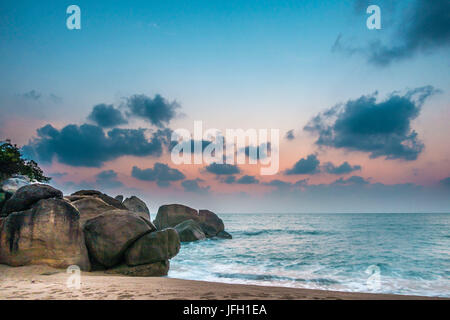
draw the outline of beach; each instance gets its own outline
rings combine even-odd
[[[250,285],[217,283],[202,281],[185,280],[160,277],[130,277],[110,275],[102,272],[81,272],[81,289],[68,288],[66,284],[70,275],[64,270],[43,266],[10,267],[5,265],[0,265],[0,300],[7,300],[225,300],[311,300],[358,300],[431,299],[427,297],[384,294],[356,293],[281,287],[273,287]]]

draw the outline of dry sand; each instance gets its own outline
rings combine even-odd
[[[281,299],[298,299],[302,300],[329,299],[422,299],[424,297],[360,293],[350,293],[305,289],[217,283],[156,277],[130,277],[111,275],[107,275],[102,272],[81,272],[81,289],[69,289],[66,284],[69,275],[65,270],[55,269],[45,266],[10,267],[5,265],[0,265],[0,299],[59,299],[63,300],[70,299],[99,300],[103,299],[152,300],[161,299],[166,300],[201,299],[244,299],[248,300]]]

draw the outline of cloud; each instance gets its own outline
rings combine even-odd
[[[23,149],[24,154],[29,158],[41,161],[45,163],[50,163],[55,156],[61,163],[73,166],[100,167],[104,162],[112,160],[122,156],[130,155],[135,156],[153,156],[157,157],[161,155],[164,147],[168,145],[170,137],[170,129],[158,130],[152,133],[149,139],[145,136],[146,129],[125,129],[115,128],[105,133],[101,127],[88,124],[84,124],[80,126],[72,124],[64,127],[60,131],[49,124],[37,130],[37,138],[32,139]]]
[[[369,181],[368,181],[362,177],[358,176],[351,176],[350,178],[346,179],[341,178],[335,181],[333,184],[344,185],[362,185],[369,184]]]
[[[198,184],[204,180],[196,178],[198,179],[188,180],[186,180],[181,183],[182,187],[183,187],[185,192],[202,193],[208,193],[210,189],[210,187],[209,186],[205,187],[202,187]]]
[[[121,112],[112,105],[100,104],[94,106],[92,111],[87,118],[95,123],[99,126],[104,128],[108,128],[115,127],[122,124],[126,124],[127,120],[123,116]]]
[[[448,178],[445,178],[441,180],[440,179],[440,184],[445,187],[450,188],[450,177],[446,177]]]
[[[339,166],[335,166],[332,162],[328,162],[323,165],[325,172],[338,175],[352,173],[350,172],[361,170],[361,166],[357,165],[352,166],[346,161]]]
[[[102,171],[96,175],[96,184],[102,189],[107,189],[118,188],[123,187],[123,183],[117,179],[117,173],[113,170],[104,170],[106,171]]]
[[[131,175],[136,178],[140,180],[147,181],[156,181],[157,185],[161,187],[168,187],[170,184],[170,182],[177,181],[185,179],[185,175],[177,169],[171,168],[166,164],[160,163],[155,163],[153,168],[141,169],[136,166],[133,166]]]
[[[259,180],[254,177],[256,176],[245,175],[241,177],[238,179],[235,178],[237,177],[230,175],[232,176],[228,176],[221,180],[223,182],[227,184],[235,184],[233,183],[242,184],[259,184]]]
[[[294,140],[295,138],[294,131],[293,129],[288,131],[287,132],[285,136],[285,140],[286,139],[290,141]]]
[[[267,158],[269,152],[270,154],[271,150],[271,144],[272,143],[268,142],[267,143],[263,143],[258,146],[246,146],[243,150],[246,156],[252,159],[258,160]]]
[[[289,175],[306,174],[314,174],[319,172],[319,166],[320,162],[315,154],[311,154],[304,158],[300,159],[292,168],[285,171],[285,174]]]
[[[284,181],[277,179],[273,180],[272,181],[263,183],[263,185],[274,187],[279,190],[289,190],[287,189],[302,187],[307,186],[308,180],[309,179],[304,179],[296,181],[298,182],[293,183]]]
[[[42,94],[34,89],[30,91],[22,94],[20,94],[20,96],[26,99],[33,100],[35,101],[40,99],[42,96]]]
[[[206,171],[217,175],[228,175],[239,174],[240,170],[238,166],[237,165],[213,163],[205,167]]]
[[[355,100],[350,100],[344,104],[338,105],[323,112],[311,119],[304,129],[319,136],[315,143],[320,146],[326,146],[354,151],[369,152],[372,159],[383,156],[389,159],[415,160],[422,151],[424,147],[423,143],[419,140],[416,132],[411,129],[411,122],[419,115],[421,107],[426,99],[438,91],[431,86],[427,86],[408,91],[403,97],[395,92],[390,94],[384,101],[377,102],[376,98],[377,94],[362,96]]]
[[[259,182],[259,180],[258,180],[253,176],[248,175],[244,175],[236,181],[239,184],[258,184]]]
[[[131,117],[137,117],[148,121],[155,126],[162,127],[168,124],[176,115],[176,109],[179,108],[179,104],[175,102],[169,102],[158,94],[153,98],[152,98],[142,94],[138,95],[134,95],[126,99],[126,106],[129,110],[127,115]]]
[[[392,38],[393,45],[387,45],[378,40],[370,43],[365,47],[354,47],[343,43],[341,34],[339,35],[333,47],[333,51],[341,51],[350,54],[358,53],[366,56],[369,63],[379,66],[387,66],[393,62],[410,58],[421,52],[430,52],[435,49],[448,48],[450,44],[450,20],[447,13],[450,12],[450,2],[447,0],[416,0],[411,9],[404,10],[404,14],[400,20]],[[382,18],[383,16],[383,6],[382,8]]]

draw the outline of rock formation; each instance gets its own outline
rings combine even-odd
[[[63,198],[62,192],[48,185],[30,182],[18,177],[0,183],[0,208],[2,215],[0,219],[0,263],[16,266],[43,264],[58,268],[66,268],[71,265],[78,265],[83,271],[96,270],[103,270],[108,273],[136,276],[166,276],[170,265],[169,260],[178,254],[180,247],[180,240],[184,242],[200,240],[209,237],[232,238],[224,229],[223,221],[213,212],[206,210],[197,210],[178,204],[161,206],[153,224],[150,219],[150,213],[145,203],[134,195],[122,202],[123,196],[111,197],[99,191],[93,190],[81,190]]]
[[[0,263],[17,266],[36,264],[46,264],[53,267],[63,268],[73,265],[77,265],[83,270],[90,271],[89,259],[84,240],[84,235],[79,223],[79,213],[75,207],[60,199],[40,199],[32,208],[25,211],[11,213],[3,219],[0,231]]]
[[[211,238],[209,237],[231,238],[231,235],[224,231],[224,223],[216,214],[208,210],[202,210],[198,211],[192,208],[179,204],[161,205],[154,221],[155,225],[159,230],[170,227],[174,227],[180,234],[181,232],[180,238],[182,242],[199,240],[205,237]],[[193,222],[185,222],[191,220]]]
[[[206,238],[205,234],[198,223],[191,219],[189,219],[175,226],[176,231],[177,230],[181,242],[191,242],[193,241],[202,240]]]
[[[131,196],[130,198],[126,198],[123,202],[123,204],[128,210],[132,211],[146,219],[150,220],[150,212],[147,206],[144,201],[135,196]]]

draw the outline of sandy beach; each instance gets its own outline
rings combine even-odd
[[[149,277],[128,277],[111,275],[100,272],[83,272],[81,276],[81,289],[69,289],[66,284],[69,275],[64,270],[41,266],[10,267],[5,265],[0,265],[0,300],[33,300],[37,299],[52,300],[148,300],[220,300],[225,299],[236,300],[240,299],[251,300],[268,300],[272,299],[295,300],[346,300],[409,299],[427,299],[426,297],[383,294],[353,293],[306,289],[218,283],[167,278]]]

